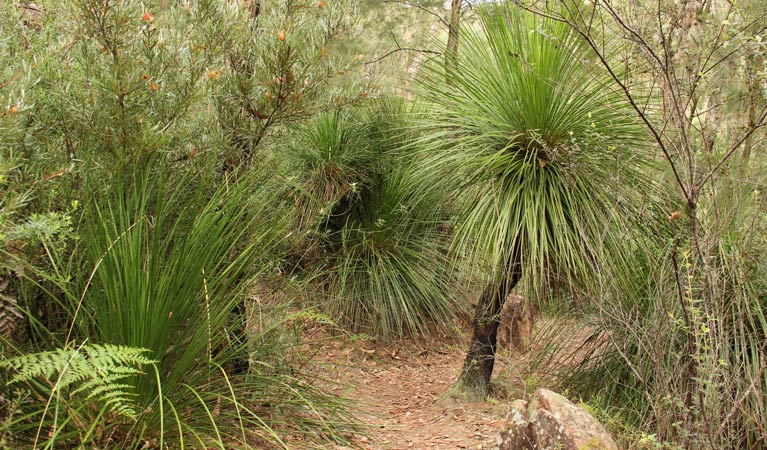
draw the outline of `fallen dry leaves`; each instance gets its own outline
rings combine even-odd
[[[314,372],[338,384],[330,387],[336,393],[358,401],[367,412],[362,418],[371,425],[369,436],[358,436],[353,440],[360,448],[373,450],[394,449],[488,449],[493,447],[507,408],[500,402],[463,403],[452,400],[443,395],[452,386],[463,361],[464,355],[461,344],[433,341],[426,344],[407,343],[383,347],[370,342],[355,343],[339,341],[326,341],[327,348],[319,352],[313,368]],[[335,450],[344,450],[344,447],[329,447]]]

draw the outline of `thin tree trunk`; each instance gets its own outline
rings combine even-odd
[[[491,282],[484,289],[477,303],[473,325],[473,332],[462,372],[454,388],[458,393],[472,399],[485,399],[491,392],[491,378],[494,366],[497,343],[497,334],[500,322],[500,315],[507,297],[520,280],[522,274],[520,248],[516,245],[509,262]]]
[[[459,37],[461,10],[463,0],[452,0],[451,5],[451,16],[448,33],[448,39],[445,57],[446,71],[447,82],[449,83],[453,73],[456,70],[457,64]]]
[[[746,58],[746,67],[748,90],[748,111],[747,109],[748,122],[747,129],[753,129],[756,125],[756,115],[757,105],[760,94],[759,80],[756,74],[758,67],[762,67],[763,59],[755,54]],[[743,152],[739,170],[739,180],[743,180],[748,171],[753,145],[753,133],[745,141],[743,145]]]

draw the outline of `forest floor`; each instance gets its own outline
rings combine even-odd
[[[387,346],[376,345],[370,341],[352,341],[345,339],[315,340],[322,343],[315,348],[316,356],[313,362],[313,372],[331,382],[330,389],[336,393],[357,402],[361,411],[358,417],[370,425],[367,436],[355,436],[354,441],[360,448],[373,450],[422,449],[493,449],[510,402],[493,399],[486,402],[469,403],[453,400],[446,394],[458,376],[465,354],[465,335],[447,339],[418,342],[413,341]],[[502,355],[497,360],[494,376],[519,397],[523,394],[522,379],[508,358]]]

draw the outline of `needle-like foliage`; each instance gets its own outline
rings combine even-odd
[[[366,110],[352,113],[338,112],[319,117],[305,127],[286,154],[297,180],[295,195],[300,221],[308,232],[302,246],[311,267],[323,269],[323,275],[314,284],[322,294],[324,308],[348,328],[387,338],[423,333],[434,327],[449,327],[456,312],[461,310],[455,284],[448,269],[445,244],[441,231],[438,198],[415,195],[409,183],[411,168],[398,153],[403,106],[391,101],[382,101]]]
[[[487,267],[490,280],[478,302],[471,345],[457,388],[470,396],[482,398],[489,394],[500,312],[507,295],[523,277],[534,288],[541,287],[552,266],[571,281],[597,286],[600,278],[616,268],[625,267],[626,255],[621,249],[618,225],[624,220],[621,210],[633,207],[640,181],[642,130],[579,36],[562,23],[531,14],[509,4],[487,6],[481,10],[481,31],[469,30],[464,36],[458,64],[429,66],[420,81],[420,94],[426,105],[416,124],[421,136],[413,141],[422,174],[414,179],[422,189],[446,192],[457,206],[456,245],[459,254],[466,254],[473,267]]]
[[[469,31],[463,36],[461,59],[456,68],[428,67],[419,92],[429,108],[417,121],[423,136],[416,140],[424,185],[452,193],[458,198],[457,246],[476,260],[499,270],[512,256],[514,243],[520,241],[523,266],[529,275],[540,274],[552,263],[572,273],[588,274],[596,264],[607,263],[603,244],[618,237],[610,235],[610,224],[620,219],[619,211],[633,199],[642,180],[637,170],[643,160],[637,150],[642,144],[643,134],[620,95],[600,72],[595,60],[575,33],[562,24],[523,12],[513,6],[493,6],[483,9],[480,32]]]

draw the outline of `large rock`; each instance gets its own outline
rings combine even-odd
[[[617,446],[610,435],[599,422],[583,409],[575,405],[561,395],[545,389],[538,389],[529,403],[518,399],[512,404],[510,413],[498,439],[497,450],[618,450]]]

